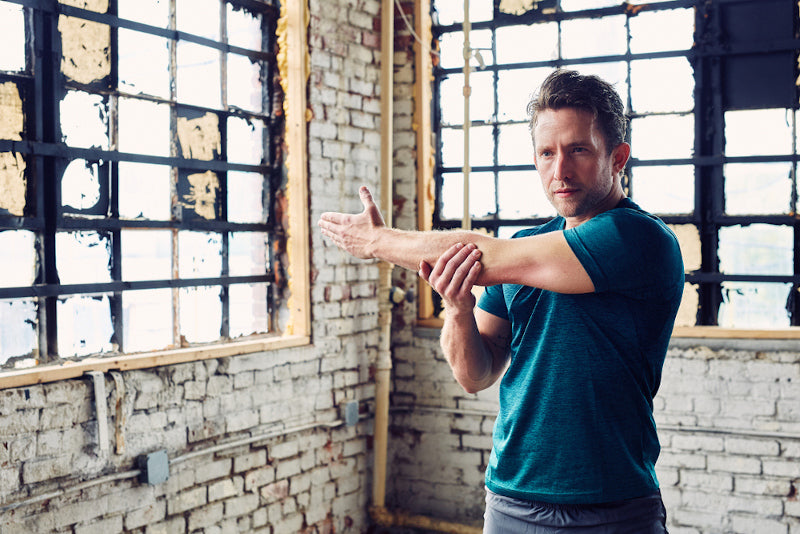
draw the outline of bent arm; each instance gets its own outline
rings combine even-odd
[[[493,385],[503,374],[509,359],[510,333],[510,323],[479,308],[475,308],[474,313],[463,314],[447,313],[442,329],[440,341],[443,351],[458,383],[469,393],[475,393]]]

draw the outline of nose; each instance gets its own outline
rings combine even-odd
[[[570,164],[568,155],[564,151],[559,150],[555,156],[554,167],[554,178],[561,180],[568,179],[570,176]]]

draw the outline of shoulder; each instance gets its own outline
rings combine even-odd
[[[644,210],[632,201],[626,198],[615,208],[597,215],[585,223],[573,229],[578,234],[584,234],[600,232],[607,232],[614,236],[617,236],[628,243],[639,241],[644,241],[652,245],[657,243],[670,244],[677,246],[678,242],[674,232],[658,217]]]

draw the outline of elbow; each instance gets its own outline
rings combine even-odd
[[[475,394],[491,386],[491,383],[484,380],[476,380],[468,376],[460,376],[456,374],[455,376],[456,380],[465,392],[471,394]]]
[[[478,387],[476,385],[470,384],[469,385],[461,384],[462,387],[465,392],[469,394],[476,394],[486,388]]]

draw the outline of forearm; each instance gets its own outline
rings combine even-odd
[[[468,393],[475,393],[491,386],[497,379],[500,373],[495,367],[493,355],[486,345],[478,329],[474,315],[467,313],[458,313],[448,312],[442,328],[440,341],[443,352],[452,370],[456,380]]]
[[[376,229],[368,251],[372,257],[412,270],[418,270],[422,261],[432,265],[448,248],[457,243],[478,243],[485,240],[492,239],[487,236],[473,232],[463,231],[407,231],[384,227]]]

